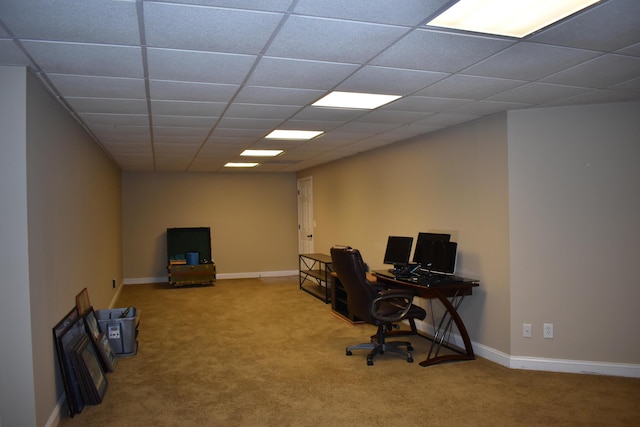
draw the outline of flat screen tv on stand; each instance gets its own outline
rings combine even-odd
[[[398,276],[407,276],[411,274],[412,267],[409,263],[413,241],[413,237],[390,236],[389,235],[384,257],[384,264],[390,264],[394,266],[393,268],[388,270]]]
[[[198,263],[203,264],[208,264],[212,262],[211,249],[210,227],[187,227],[185,228],[168,228],[166,236],[167,242],[167,252],[169,263],[173,260],[186,260],[188,253],[198,253]]]

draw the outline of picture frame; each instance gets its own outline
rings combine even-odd
[[[88,292],[88,289],[85,287],[80,293],[76,295],[76,308],[81,316],[85,314],[92,306],[90,303]]]
[[[83,397],[88,404],[95,405],[101,403],[108,385],[108,381],[98,359],[98,356],[95,351],[88,334],[80,335],[75,338],[71,347],[71,356],[75,371],[79,378]]]
[[[88,333],[95,350],[98,353],[101,364],[105,372],[113,372],[117,362],[117,357],[113,351],[107,336],[101,331],[97,318],[94,311],[93,307],[89,307],[82,316],[84,320],[87,333]]]
[[[80,413],[84,408],[86,403],[82,395],[79,380],[74,370],[68,349],[75,338],[83,334],[86,334],[85,329],[84,322],[79,315],[76,307],[74,307],[53,327],[53,334],[60,371],[65,393],[69,415],[73,417],[76,413]]]

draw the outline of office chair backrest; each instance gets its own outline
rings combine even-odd
[[[349,313],[367,322],[375,322],[370,313],[372,301],[378,296],[378,292],[370,283],[366,277],[366,268],[360,253],[357,249],[335,246],[331,248],[332,268],[337,275],[347,294]]]

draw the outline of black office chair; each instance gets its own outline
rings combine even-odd
[[[367,365],[373,365],[373,357],[377,354],[392,352],[401,354],[407,358],[407,362],[414,362],[411,353],[413,349],[410,342],[402,341],[386,342],[386,335],[393,327],[393,322],[397,322],[407,319],[418,319],[423,320],[426,316],[426,310],[412,304],[414,295],[405,289],[384,289],[373,285],[366,279],[366,268],[359,251],[350,247],[335,246],[331,248],[332,268],[347,293],[347,304],[349,312],[366,322],[377,326],[377,334],[371,338],[371,342],[348,346],[346,350],[346,355],[351,356],[353,350],[365,349],[372,350],[367,357]]]

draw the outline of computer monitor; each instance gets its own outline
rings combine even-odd
[[[415,263],[419,263],[423,255],[422,253],[422,249],[425,245],[427,241],[435,241],[450,242],[450,234],[439,233],[419,232],[414,253],[412,261]]]
[[[457,252],[457,243],[453,242],[433,240],[424,240],[420,259],[418,262],[422,271],[426,271],[431,273],[444,274],[452,274],[455,272],[455,268]]]
[[[408,265],[412,249],[413,237],[390,236],[389,235],[384,257],[384,264],[392,264],[395,268]]]

